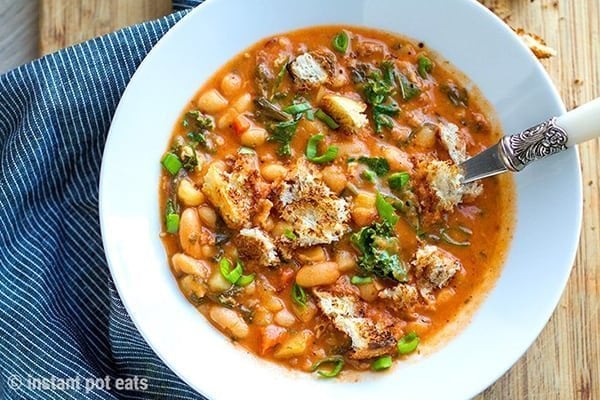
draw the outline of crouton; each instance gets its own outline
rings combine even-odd
[[[330,319],[335,327],[350,337],[352,344],[352,349],[349,356],[354,359],[366,359],[392,353],[395,349],[396,345],[396,339],[393,334],[390,327],[383,324],[374,322],[372,319],[366,317],[367,309],[367,305],[356,296],[348,295],[337,296],[327,291],[320,289],[313,289],[313,293],[318,299],[317,303],[322,312]]]
[[[412,285],[403,283],[400,283],[396,286],[391,288],[387,288],[378,293],[378,297],[382,299],[389,299],[393,300],[393,307],[397,310],[405,310],[410,308],[417,302],[418,298],[418,293],[416,288]]]
[[[348,131],[352,133],[356,132],[368,124],[368,120],[365,113],[367,106],[364,102],[358,101],[339,95],[330,94],[324,96],[321,101],[321,108],[327,113],[339,124]]]
[[[445,162],[437,160],[433,160],[426,165],[426,178],[429,185],[437,199],[437,203],[442,210],[447,211],[452,211],[455,206],[462,202],[462,175],[460,169],[455,165]]]
[[[547,46],[545,40],[538,35],[532,33],[526,32],[523,28],[514,29],[516,33],[519,37],[524,43],[533,53],[538,59],[544,59],[552,57],[557,55],[556,50],[551,47]]]
[[[411,264],[415,267],[415,274],[418,278],[417,285],[423,298],[429,301],[433,301],[432,291],[446,286],[454,276],[462,267],[460,260],[447,251],[440,248],[434,245],[423,245],[418,249]]]
[[[438,132],[442,143],[446,148],[451,159],[457,165],[461,163],[467,159],[466,143],[462,136],[460,136],[458,127],[453,124],[450,123],[446,124],[440,124]]]
[[[310,53],[305,53],[296,57],[294,61],[290,63],[289,68],[290,73],[297,85],[306,88],[312,88],[320,85],[326,82],[330,78],[326,70],[316,58]]]
[[[275,207],[281,219],[289,224],[296,237],[291,239],[284,236],[279,239],[280,247],[289,250],[301,247],[307,247],[320,244],[328,244],[338,240],[349,230],[349,206],[347,201],[335,195],[321,179],[320,173],[307,163],[304,159],[300,159],[296,165],[274,189],[275,201]]]
[[[224,164],[220,162],[215,162],[210,165],[205,175],[202,190],[212,204],[217,208],[228,227],[235,229],[250,228],[252,224],[251,220],[256,208],[256,199],[265,198],[268,194],[268,186],[263,182],[256,163],[256,156],[252,154],[239,154],[229,172]]]
[[[277,266],[280,262],[276,247],[272,240],[265,232],[258,228],[254,228],[248,229],[246,228],[241,230],[234,240],[240,256],[244,259],[252,260],[256,262],[261,266]]]

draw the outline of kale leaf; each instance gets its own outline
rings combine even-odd
[[[398,240],[394,237],[392,225],[385,223],[375,223],[360,230],[352,235],[351,240],[353,244],[361,253],[358,260],[359,267],[364,273],[373,274],[379,277],[392,279],[401,282],[407,282],[407,273],[403,262],[397,254]]]
[[[362,156],[358,158],[358,162],[359,162],[365,165],[379,176],[384,176],[389,172],[390,168],[388,161],[382,157],[368,157]]]

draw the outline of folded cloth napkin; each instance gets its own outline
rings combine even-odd
[[[204,398],[184,383],[157,357],[137,331],[122,304],[112,282],[102,248],[98,208],[98,187],[102,153],[110,122],[120,97],[133,73],[152,47],[189,9],[203,0],[174,1],[176,13],[158,20],[137,25],[52,54],[0,76],[0,399],[200,399]]]

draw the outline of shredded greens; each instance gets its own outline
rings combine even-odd
[[[271,135],[266,139],[270,142],[275,142],[281,144],[277,151],[277,154],[284,157],[291,156],[291,142],[295,135],[298,126],[299,118],[295,119],[295,120],[278,122],[267,125],[267,129]]]
[[[322,134],[318,134],[310,137],[307,144],[306,151],[306,156],[308,160],[314,163],[320,164],[330,162],[334,160],[337,156],[338,152],[338,147],[334,146],[329,146],[323,154],[318,155],[318,144],[326,137]]]
[[[382,157],[365,157],[363,156],[358,158],[358,162],[359,162],[365,165],[379,176],[384,176],[389,172],[390,168],[388,161]]]
[[[398,246],[398,241],[394,234],[392,226],[386,222],[381,223],[375,223],[358,231],[351,236],[351,240],[353,244],[361,253],[358,260],[359,267],[365,274],[373,274],[380,277],[392,279],[403,283],[407,280],[407,273],[402,261],[397,254]]]
[[[383,195],[379,191],[376,196],[376,207],[379,215],[384,222],[392,226],[393,226],[399,221],[399,217],[396,213],[394,208],[391,204],[387,202]]]

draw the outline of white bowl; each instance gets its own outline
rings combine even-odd
[[[115,114],[105,150],[100,183],[100,208],[104,247],[115,284],[132,320],[152,348],[176,374],[198,391],[213,399],[259,398],[263,399],[380,398],[387,396],[424,399],[464,399],[474,396],[501,376],[530,346],[549,318],[565,286],[573,262],[580,228],[582,197],[577,152],[572,149],[531,166],[517,176],[517,226],[506,264],[497,283],[465,329],[432,355],[400,365],[390,373],[366,376],[358,383],[319,380],[307,374],[291,372],[261,360],[235,346],[208,323],[182,296],[168,267],[165,252],[158,235],[160,228],[158,201],[159,161],[178,115],[198,88],[227,60],[255,42],[270,35],[312,25],[335,24],[361,25],[395,32],[424,42],[465,73],[479,88],[495,108],[505,132],[515,132],[565,110],[544,69],[507,26],[475,1],[310,0],[294,3],[278,0],[209,0],[180,21],[151,51],[131,80]]]

